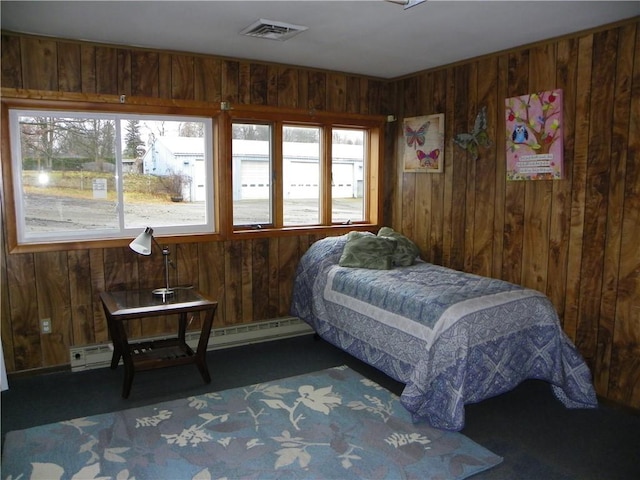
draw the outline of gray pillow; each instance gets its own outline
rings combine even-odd
[[[393,254],[392,259],[393,265],[398,266],[408,266],[413,265],[420,254],[419,248],[407,237],[395,231],[389,227],[382,227],[378,233],[379,237],[394,239],[397,243],[397,247]]]
[[[352,231],[347,236],[347,240],[343,252],[339,261],[339,266],[348,267],[374,269],[391,269],[393,265],[392,257],[398,243],[391,238],[377,236],[367,232],[362,232]]]

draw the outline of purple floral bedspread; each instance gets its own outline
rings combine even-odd
[[[426,420],[434,427],[458,431],[464,427],[464,406],[509,391],[527,378],[549,381],[557,398],[568,408],[585,408],[598,406],[589,369],[580,354],[560,326],[556,311],[548,298],[539,292],[504,281],[460,272],[420,261],[413,266],[379,270],[339,267],[338,262],[346,241],[346,236],[327,238],[314,243],[301,260],[294,285],[291,313],[309,323],[321,337],[406,385],[400,400],[416,420]]]

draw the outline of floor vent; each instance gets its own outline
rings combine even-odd
[[[297,318],[290,317],[280,319],[225,327],[212,330],[207,349],[214,350],[291,337],[313,333],[310,326]],[[70,348],[70,358],[71,370],[74,372],[106,367],[110,365],[113,349],[112,344],[101,344]],[[193,348],[197,347],[199,332],[187,332],[186,342]],[[149,341],[167,338],[162,337],[135,339],[135,341]]]

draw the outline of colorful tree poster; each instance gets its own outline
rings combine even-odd
[[[562,90],[545,91],[522,96],[505,99],[506,115],[506,146],[507,180],[554,180],[563,178],[563,153]]]

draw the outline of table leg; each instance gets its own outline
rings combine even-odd
[[[118,330],[115,324],[118,321],[113,319],[105,308],[105,316],[106,316],[109,333],[112,341],[113,347],[113,352],[110,367],[112,369],[116,369],[119,363],[119,361],[122,355],[122,343],[120,335]]]
[[[214,316],[217,306],[217,304],[210,309],[206,311],[206,315],[202,325],[201,332],[197,349],[195,356],[196,364],[205,383],[210,383],[211,379],[206,360],[206,353]]]
[[[117,368],[120,357],[122,357],[124,368],[124,376],[122,392],[122,397],[126,399],[130,393],[135,371],[133,361],[129,347],[128,339],[123,321],[118,319],[114,319],[111,323],[112,327],[112,338],[114,346],[114,353],[112,357],[111,368],[113,369]]]
[[[181,343],[185,343],[186,339],[187,314],[187,313],[184,312],[179,314],[179,319],[178,338]]]

